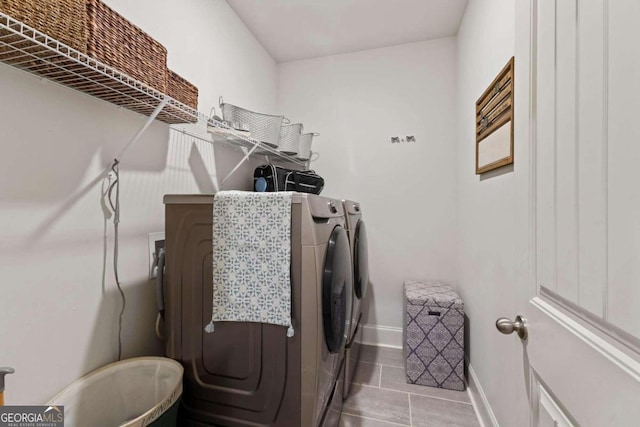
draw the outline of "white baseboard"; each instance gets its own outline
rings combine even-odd
[[[376,325],[370,325],[366,324],[361,326],[362,330],[362,344],[379,346],[383,347],[402,348],[402,338],[403,330],[402,328]]]
[[[500,427],[492,409],[480,384],[477,376],[471,365],[468,362],[468,383],[469,395],[476,414],[481,423],[482,427]]]

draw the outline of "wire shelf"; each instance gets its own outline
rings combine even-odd
[[[9,65],[141,114],[151,116],[159,105],[166,100],[166,104],[157,116],[157,119],[169,124],[194,123],[201,119],[206,121],[214,140],[249,149],[249,155],[268,155],[304,167],[308,166],[307,162],[285,154],[265,144],[231,128],[224,123],[209,117],[129,76],[18,21],[0,12],[0,61]]]
[[[168,102],[157,118],[165,123],[174,124],[198,121],[199,112],[136,80],[117,70],[90,57],[0,12],[0,61],[45,78],[147,116],[151,115],[157,106],[167,97]]]
[[[207,123],[209,127],[209,131],[215,139],[237,146],[246,148],[250,150],[255,148],[254,154],[259,155],[274,156],[282,160],[304,167],[308,167],[307,162],[285,154],[270,146],[233,129],[224,123],[209,117]]]

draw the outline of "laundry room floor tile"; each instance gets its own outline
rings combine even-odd
[[[363,362],[357,364],[353,379],[353,383],[357,384],[370,385],[377,387],[381,386],[380,385],[381,371],[382,367],[381,365]]]
[[[343,414],[353,415],[370,418],[377,420],[406,425],[410,425],[409,403],[408,394],[406,393],[384,390],[376,387],[357,385],[353,384],[348,399],[344,402]]]
[[[404,426],[408,427],[409,425],[405,425],[386,422],[369,418],[365,418],[351,415],[343,414],[341,418],[339,426],[342,427],[385,427]]]
[[[480,427],[472,406],[468,404],[454,402],[412,394],[410,395],[411,407],[411,425],[415,427]]]
[[[414,394],[450,400],[466,403],[470,404],[470,399],[467,391],[457,391],[406,383],[406,376],[404,368],[400,368],[388,366],[382,366],[382,375],[380,384],[381,388],[407,392]]]
[[[348,397],[344,404],[340,427],[379,427],[400,426],[423,427],[480,427],[467,391],[461,392],[410,384],[406,383],[402,350],[363,345],[360,355],[360,359],[355,372],[352,386]]]
[[[400,367],[404,367],[404,359],[402,349],[398,349],[365,345],[361,347],[359,362],[374,363],[391,366]]]

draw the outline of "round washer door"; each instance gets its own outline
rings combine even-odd
[[[368,250],[368,246],[366,229],[364,221],[359,220],[356,227],[354,239],[354,288],[357,299],[363,299],[366,295],[369,279]]]
[[[348,235],[342,226],[337,226],[333,229],[328,243],[323,272],[322,305],[324,333],[327,346],[331,353],[337,353],[342,349],[347,338],[347,322],[350,322],[353,279]]]

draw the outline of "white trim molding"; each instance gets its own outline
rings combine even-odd
[[[361,326],[362,330],[362,344],[367,345],[371,345],[383,347],[398,348],[402,348],[403,344],[402,339],[403,333],[403,329],[399,327],[395,327],[378,325],[371,325],[365,324]]]
[[[477,417],[480,422],[482,427],[499,427],[499,424],[492,409],[475,372],[470,363],[467,363],[468,369],[468,392]]]

